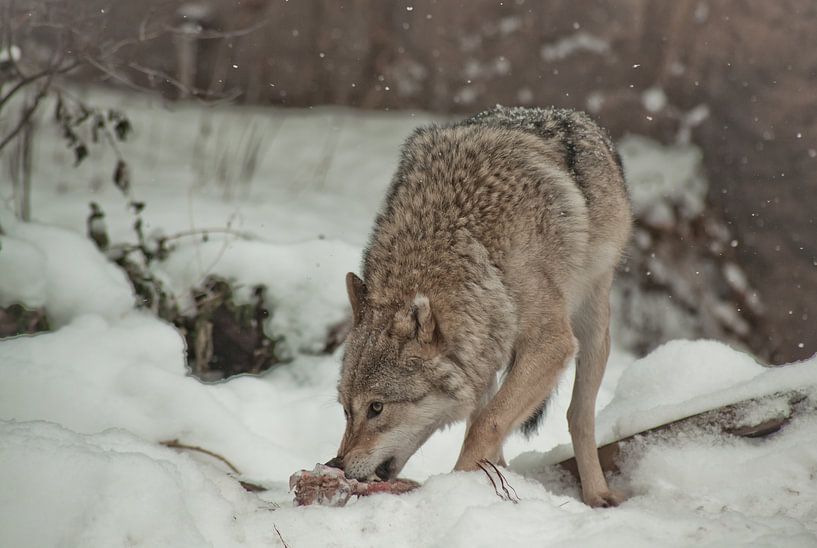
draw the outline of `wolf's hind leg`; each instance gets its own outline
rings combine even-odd
[[[568,360],[572,358],[575,348],[566,312],[563,316],[556,313],[543,328],[537,329],[535,334],[521,338],[516,349],[516,359],[498,392],[484,408],[472,415],[467,434],[455,470],[476,470],[481,459],[495,460],[501,453],[501,448],[508,434],[531,416],[541,405],[553,390]]]
[[[573,330],[579,343],[575,382],[567,417],[582,488],[582,496],[585,503],[593,507],[615,506],[623,500],[623,496],[610,491],[600,465],[595,437],[595,410],[597,394],[602,380],[610,350],[609,324],[610,314],[609,294],[611,282],[611,277],[605,277],[587,296],[573,319]]]

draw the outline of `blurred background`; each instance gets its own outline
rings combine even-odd
[[[621,148],[636,210],[636,232],[616,283],[616,337],[619,345],[640,356],[668,339],[705,337],[727,341],[771,363],[788,363],[817,353],[817,4],[811,0],[545,1],[212,0],[204,1],[5,0],[0,8],[0,182],[3,201],[16,218],[52,223],[87,233],[127,274],[145,304],[186,332],[191,360],[206,370],[222,356],[246,355],[249,371],[271,356],[275,330],[289,337],[282,297],[254,293],[231,305],[229,288],[198,273],[182,282],[160,266],[188,231],[204,240],[222,231],[238,238],[286,242],[333,237],[361,247],[396,161],[399,144],[416,124],[465,116],[496,104],[584,109],[608,129]],[[7,334],[53,326],[47,304],[12,310],[6,301],[2,318]],[[341,317],[307,343],[314,352],[332,351],[343,332]],[[200,314],[183,318],[177,302],[192,290]],[[213,332],[246,331],[249,324],[259,333],[215,342]],[[217,294],[220,308],[206,310],[208,322],[198,321]],[[267,323],[269,313],[284,324]]]

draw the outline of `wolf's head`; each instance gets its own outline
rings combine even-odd
[[[354,325],[347,340],[339,385],[339,400],[346,415],[346,429],[334,465],[343,467],[347,475],[359,479],[393,479],[412,455],[437,428],[464,417],[463,402],[470,394],[462,368],[446,355],[442,332],[426,296],[418,294],[405,303],[376,306],[371,303],[364,282],[350,272],[347,276],[347,288],[354,315]]]

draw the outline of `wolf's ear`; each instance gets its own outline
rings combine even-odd
[[[417,327],[417,336],[419,341],[423,343],[432,343],[436,324],[431,308],[429,300],[425,295],[417,294],[413,304],[413,312]]]
[[[346,276],[346,283],[349,299],[352,307],[354,323],[358,324],[360,320],[362,306],[366,298],[366,287],[363,281],[353,273],[349,272]]]
[[[392,324],[392,328],[394,333],[405,338],[416,338],[419,342],[428,344],[433,341],[436,325],[431,308],[429,300],[426,296],[417,293],[410,309],[402,309],[397,312]]]

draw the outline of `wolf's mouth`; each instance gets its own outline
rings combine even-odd
[[[375,474],[380,480],[384,481],[388,481],[391,477],[394,472],[394,467],[395,461],[394,457],[390,457],[381,463],[375,470]]]

